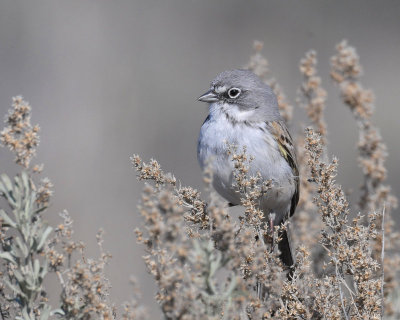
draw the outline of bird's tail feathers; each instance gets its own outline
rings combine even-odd
[[[278,243],[278,248],[280,252],[280,258],[283,264],[287,267],[293,267],[294,263],[294,261],[293,257],[290,243],[289,234],[288,235],[289,230],[287,230],[288,227],[286,225],[286,229],[282,229],[279,233],[279,236],[280,240]]]
[[[288,272],[287,276],[289,280],[292,280],[293,276],[294,268],[294,261],[291,247],[290,242],[290,230],[288,230],[286,225],[286,229],[282,229],[279,233],[279,236],[280,240],[278,243],[278,248],[280,252],[279,256],[282,262],[287,269],[288,267]]]

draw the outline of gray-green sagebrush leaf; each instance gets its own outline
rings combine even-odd
[[[18,256],[23,259],[27,258],[29,255],[30,254],[29,249],[26,245],[27,244],[23,243],[20,237],[16,237],[15,241],[16,245],[12,247],[18,249],[17,255]]]
[[[15,196],[15,192],[14,192],[12,183],[9,177],[5,174],[1,174],[0,179],[0,191],[4,196],[11,206],[15,206],[16,202]]]
[[[50,313],[51,315],[51,310],[50,306],[46,305],[46,307],[45,305],[41,311],[41,314],[39,320],[45,320],[49,319]]]
[[[3,226],[8,227],[16,228],[16,224],[3,209],[0,209],[0,218],[2,221]]]
[[[13,191],[13,185],[10,178],[5,174],[1,174],[1,183],[2,181],[4,191],[8,193]]]
[[[30,181],[29,176],[26,171],[22,171],[21,175],[22,183],[26,191],[26,193],[29,193],[30,188],[31,190],[31,185]]]
[[[13,256],[10,252],[1,252],[0,254],[0,258],[5,260],[9,262],[9,263],[16,264],[16,261]]]
[[[56,309],[50,312],[51,317],[52,315],[65,316],[65,312],[61,309]]]
[[[39,241],[37,246],[37,250],[40,251],[45,243],[47,239],[51,232],[52,232],[53,228],[49,226],[47,226],[41,234],[39,238]]]

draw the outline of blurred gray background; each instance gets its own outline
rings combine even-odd
[[[0,4],[0,109],[2,117],[10,106],[12,96],[20,94],[33,105],[33,122],[41,125],[41,142],[35,163],[45,163],[45,173],[55,185],[55,195],[46,216],[53,225],[59,222],[58,212],[67,209],[75,221],[75,238],[87,242],[88,255],[98,255],[95,235],[100,226],[106,230],[104,247],[114,255],[107,272],[112,283],[112,299],[117,303],[130,299],[131,289],[128,280],[132,274],[139,278],[145,301],[156,319],[159,314],[152,298],[155,288],[141,260],[143,251],[135,241],[133,230],[140,222],[136,207],[142,183],[137,182],[129,158],[134,152],[146,159],[157,158],[165,170],[173,172],[184,184],[201,188],[202,181],[196,158],[196,142],[199,129],[207,113],[207,107],[195,99],[207,89],[214,76],[226,69],[243,66],[251,55],[253,40],[258,39],[265,43],[263,52],[270,62],[271,74],[279,81],[291,103],[295,103],[296,92],[301,82],[297,64],[309,48],[317,50],[323,85],[328,91],[327,116],[331,154],[338,156],[340,163],[338,182],[346,188],[355,190],[352,198],[356,199],[361,176],[356,159],[355,149],[358,132],[350,111],[341,104],[337,90],[329,79],[329,60],[336,44],[344,38],[357,48],[365,73],[362,84],[373,89],[377,99],[375,121],[387,143],[390,154],[387,163],[390,183],[396,195],[400,189],[399,148],[400,1],[349,1],[189,1],[116,1],[102,0],[36,1],[2,0]],[[16,172],[10,152],[0,149],[1,172]],[[304,120],[301,110],[296,110],[296,118]]]

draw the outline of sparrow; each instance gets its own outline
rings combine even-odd
[[[241,148],[245,147],[247,154],[253,156],[254,160],[250,162],[248,176],[254,176],[260,174],[263,181],[271,180],[272,186],[260,200],[260,208],[264,214],[264,223],[268,223],[271,227],[280,225],[294,214],[299,198],[299,173],[293,141],[285,122],[280,114],[276,97],[271,88],[252,72],[248,70],[235,69],[222,72],[212,81],[209,91],[200,96],[198,100],[209,104],[209,113],[202,126],[199,135],[197,152],[199,164],[203,170],[210,165],[213,177],[213,188],[232,205],[241,205],[241,195],[235,187],[234,180],[234,165],[227,152],[227,143]],[[282,229],[279,234],[278,247],[282,263],[289,269],[295,267],[287,229]]]

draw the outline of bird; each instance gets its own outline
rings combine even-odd
[[[222,72],[211,82],[210,89],[197,99],[210,105],[208,115],[201,127],[198,140],[197,153],[199,164],[204,171],[209,165],[212,173],[212,185],[219,195],[228,201],[230,205],[240,205],[241,196],[234,185],[234,165],[227,152],[227,144],[241,148],[245,147],[247,154],[254,158],[249,167],[248,176],[255,176],[260,173],[262,181],[272,181],[272,187],[262,197],[259,205],[264,214],[264,223],[268,223],[272,226],[279,226],[294,214],[299,200],[299,172],[293,140],[285,122],[280,114],[277,99],[272,89],[250,70],[236,69]],[[289,270],[288,274],[292,274],[294,263],[288,232],[285,227],[279,233],[280,242],[278,242],[279,256],[285,268]]]

